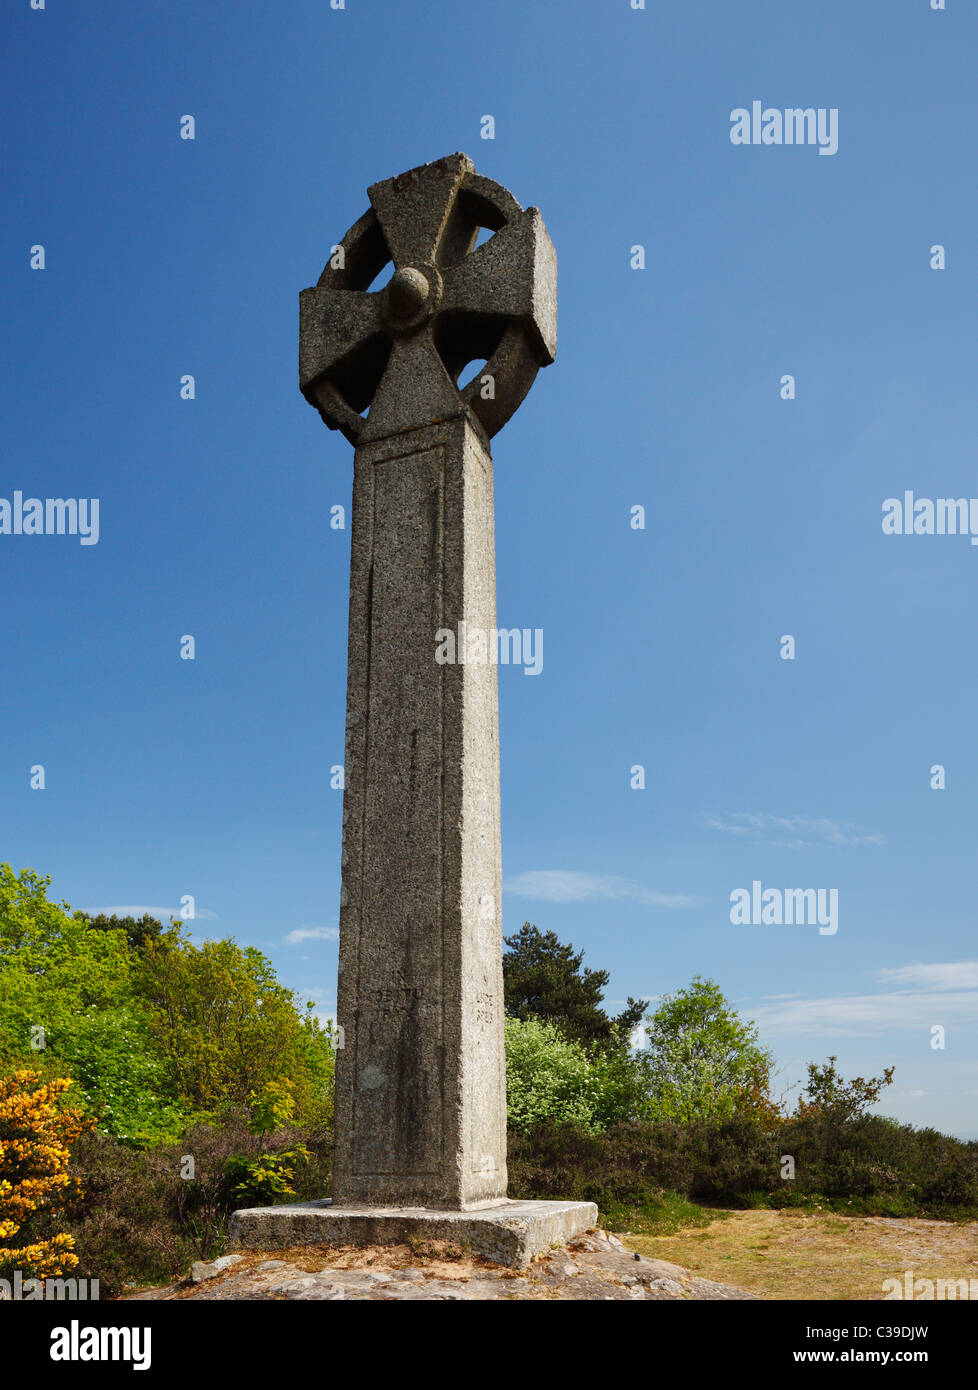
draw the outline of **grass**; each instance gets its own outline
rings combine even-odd
[[[834,1212],[782,1209],[716,1212],[679,1199],[673,1204],[664,1195],[662,1217],[627,1225],[627,1244],[639,1253],[687,1267],[701,1277],[735,1285],[764,1298],[794,1300],[872,1300],[884,1298],[883,1281],[913,1269],[916,1278],[941,1279],[959,1278],[978,1279],[978,1222],[954,1223],[907,1217],[841,1216]]]
[[[678,1193],[662,1192],[640,1206],[613,1203],[600,1205],[599,1223],[607,1230],[653,1236],[670,1236],[687,1227],[701,1227],[709,1221],[722,1222],[730,1213],[696,1204]]]

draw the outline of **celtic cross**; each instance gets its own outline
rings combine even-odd
[[[496,633],[493,477],[488,442],[519,406],[539,369],[554,360],[556,330],[556,259],[538,210],[522,208],[504,187],[478,175],[465,155],[455,154],[371,186],[369,211],[342,237],[317,284],[300,295],[300,387],[307,400],[355,445],[352,524],[338,1014],[345,1044],[337,1055],[334,1202],[347,1207],[415,1207],[460,1210],[501,1203],[506,1195],[498,715],[496,665],[436,662],[436,633],[465,629]],[[460,388],[466,365],[484,359],[485,369]],[[369,288],[390,261],[395,268],[383,289]],[[481,227],[493,233],[478,245]]]

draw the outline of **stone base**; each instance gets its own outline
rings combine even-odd
[[[509,1201],[467,1211],[420,1208],[341,1207],[325,1199],[311,1202],[237,1210],[231,1215],[230,1240],[234,1248],[278,1250],[305,1244],[351,1246],[404,1244],[411,1238],[454,1241],[484,1259],[515,1268],[525,1268],[533,1258],[597,1226],[598,1210],[591,1202]]]

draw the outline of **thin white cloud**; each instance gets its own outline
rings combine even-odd
[[[633,900],[668,908],[690,907],[694,900],[686,895],[663,893],[648,889],[621,877],[564,870],[538,870],[524,872],[504,882],[504,891],[518,897],[562,903],[601,900]]]
[[[916,987],[934,991],[978,989],[978,960],[944,963],[914,963],[900,967],[882,968],[874,972],[876,977],[881,983],[897,986]]]
[[[106,906],[87,909],[90,916],[111,916],[140,918],[146,914],[167,923],[171,917],[181,918],[181,907],[165,907],[146,905],[123,905],[121,906]],[[183,920],[217,920],[217,913],[197,907],[193,918]]]
[[[831,1036],[874,1035],[891,1031],[927,1030],[933,1026],[954,1023],[978,1023],[978,991],[945,992],[907,991],[788,1000],[779,1003],[763,1004],[748,1011],[763,1032]]]
[[[887,1031],[928,1030],[936,1025],[978,1023],[978,961],[917,963],[895,967],[881,967],[869,973],[883,986],[897,986],[874,994],[865,993],[807,998],[796,995],[768,995],[749,1013],[761,1029],[769,1033],[788,1033],[828,1036],[876,1035]]]
[[[801,816],[782,817],[766,813],[737,812],[723,817],[715,816],[708,817],[706,823],[709,827],[736,836],[743,836],[782,848],[805,848],[820,844],[843,846],[878,846],[887,843],[884,835],[877,833],[867,833],[859,826],[849,822]]]
[[[288,944],[295,945],[308,940],[333,940],[338,939],[339,933],[336,927],[300,927],[288,933],[285,939]]]

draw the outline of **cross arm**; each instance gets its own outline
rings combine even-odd
[[[556,346],[556,254],[538,208],[528,208],[463,260],[444,271],[444,294],[440,308],[442,313],[466,313],[503,318],[520,323],[529,332],[540,366],[554,361]]]
[[[300,390],[315,404],[313,388],[316,379],[368,344],[382,329],[380,295],[375,292],[337,289],[324,284],[301,291],[300,296],[300,348],[299,352]]]

